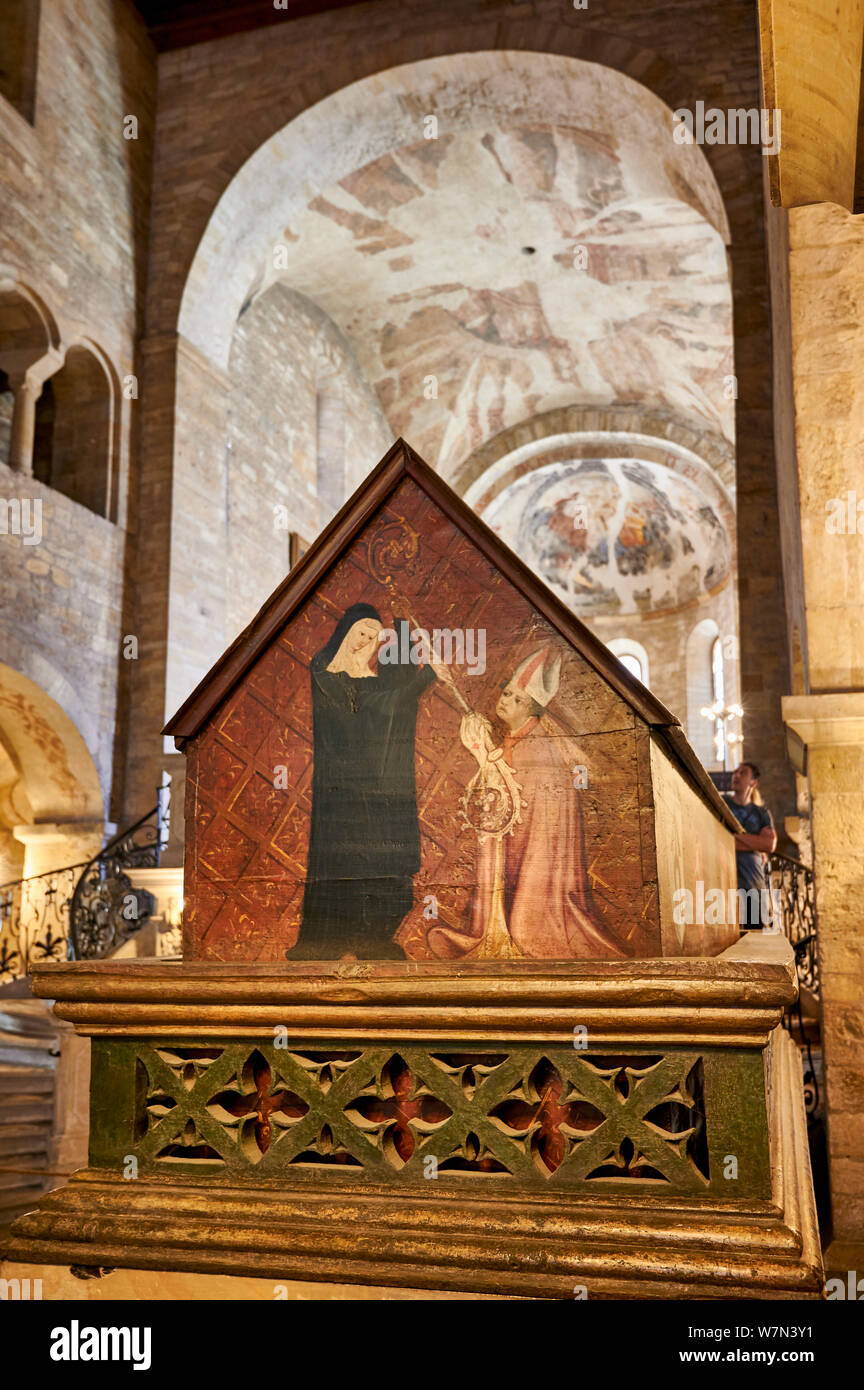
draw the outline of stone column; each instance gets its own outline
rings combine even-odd
[[[172,855],[180,862],[174,841],[182,832],[183,756],[176,753],[173,738],[163,739],[159,732],[220,655],[232,634],[226,634],[225,549],[228,537],[226,502],[226,463],[228,378],[175,334],[146,339],[142,344],[143,379],[137,512],[139,521],[135,563],[136,575],[142,582],[134,631],[139,641],[140,659],[127,664],[131,736],[128,755],[124,821],[130,823],[151,806],[164,769],[172,773]]]
[[[43,382],[35,380],[31,375],[27,374],[9,379],[14,398],[14,404],[9,451],[9,466],[14,471],[32,477],[35,428],[35,413],[36,403],[42,391]]]
[[[14,826],[12,831],[14,838],[25,846],[25,860],[22,877],[32,877],[84,862],[101,849],[106,829],[103,820],[77,820],[61,822],[42,822]]]
[[[790,753],[803,746],[809,774],[823,1008],[823,1046],[826,1082],[826,1111],[833,1221],[833,1242],[825,1257],[828,1270],[864,1269],[864,914],[864,692],[787,697],[783,702],[783,717],[792,735]]]
[[[864,1270],[864,901],[864,509],[864,385],[858,365],[864,352],[864,319],[858,310],[864,285],[864,223],[834,204],[819,203],[789,212],[789,295],[796,447],[806,629],[804,690],[783,700],[789,750],[809,775],[813,848],[823,985],[823,1042],[826,1070],[826,1101],[834,1241],[826,1257],[829,1271]]]

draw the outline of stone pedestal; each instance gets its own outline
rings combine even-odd
[[[37,971],[36,987],[93,1047],[90,1167],[14,1225],[6,1257],[13,1262],[192,1272],[268,1280],[553,1298],[818,1298],[822,1283],[797,1050],[778,1024],[796,989],[791,950],[783,939],[752,933],[717,957],[570,963],[511,962],[448,973],[435,964],[342,962],[306,966],[127,963],[48,965]]]

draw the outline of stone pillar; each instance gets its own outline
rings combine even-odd
[[[783,701],[784,721],[805,749],[810,784],[811,820],[815,866],[823,1013],[823,1044],[826,1085],[826,1110],[834,1239],[825,1260],[829,1269],[864,1268],[864,911],[864,692],[790,697]]]
[[[60,822],[43,822],[13,826],[13,837],[25,846],[25,859],[22,877],[28,878],[55,871],[77,863],[83,863],[101,850],[106,828],[102,819]]]
[[[14,404],[9,451],[9,466],[14,471],[32,477],[36,403],[41,393],[43,384],[27,374],[10,380],[14,398]]]
[[[137,575],[146,580],[146,593],[140,594],[134,630],[139,640],[139,661],[127,663],[131,736],[128,757],[124,821],[130,823],[152,806],[163,769],[172,772],[172,841],[182,832],[182,774],[184,759],[175,752],[173,738],[163,739],[159,731],[217,659],[226,643],[225,548],[227,543],[226,466],[228,378],[177,335],[160,335],[143,341],[142,414],[139,447]],[[182,859],[172,842],[172,862]]]
[[[806,691],[783,700],[789,750],[809,773],[813,846],[823,986],[823,1041],[826,1069],[826,1098],[834,1240],[826,1259],[830,1270],[864,1269],[864,872],[864,452],[864,385],[858,365],[864,353],[864,319],[856,309],[864,289],[864,224],[832,203],[791,209],[789,216],[789,294],[806,639]]]

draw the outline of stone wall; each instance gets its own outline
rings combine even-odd
[[[61,494],[0,464],[0,661],[28,677],[62,707],[77,726],[96,765],[106,810],[111,790],[116,696],[121,640],[123,533],[114,525]],[[37,543],[30,544],[25,534],[3,533],[7,500],[28,504],[32,518],[34,504],[41,504],[40,526],[27,528]]]
[[[341,505],[394,442],[380,407],[363,377],[349,345],[315,305],[278,283],[262,294],[240,318],[235,334],[230,363],[228,516],[226,529],[227,595],[225,645],[249,622],[290,568],[289,535],[296,532],[308,547],[333,514],[327,495],[320,497],[319,473],[324,462],[332,465],[333,479],[320,479],[335,485],[334,504]],[[331,403],[328,440],[325,436],[321,398]]]
[[[25,285],[39,296],[57,325],[61,356],[76,342],[91,341],[104,351],[118,381],[135,372],[146,262],[156,74],[155,53],[134,7],[105,0],[41,0],[33,121],[0,95],[0,154],[4,183],[3,216],[0,220],[0,282]],[[134,402],[119,399],[113,446],[120,522],[118,527],[42,484],[0,466],[0,496],[42,502],[43,537],[38,545],[24,545],[20,535],[0,535],[0,659],[42,686],[77,725],[97,766],[107,815],[112,793],[115,725],[123,614],[125,532],[123,528],[131,454]],[[67,449],[64,464],[68,474],[90,471],[90,461],[75,456],[90,445],[89,427]],[[136,115],[137,119],[136,137],[124,139],[124,118]]]
[[[35,121],[31,126],[10,103],[0,98],[0,155],[4,170],[4,214],[0,228],[0,268],[10,270],[40,293],[59,322],[64,338],[91,337],[106,351],[121,375],[131,371],[145,265],[155,94],[155,54],[133,6],[90,0],[85,7],[70,0],[41,0]],[[124,116],[137,115],[137,139],[124,139]]]

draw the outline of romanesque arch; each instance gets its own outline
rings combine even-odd
[[[32,650],[26,663],[36,668],[54,693],[12,666],[0,662],[0,855],[5,878],[24,877],[88,858],[101,844],[104,825],[103,797],[96,765],[79,726],[55,696],[74,702],[76,697],[65,679]]]
[[[733,308],[728,261],[735,272],[735,304],[753,303],[753,287],[762,272],[747,247],[750,213],[735,192],[749,156],[737,148],[680,145],[672,139],[672,110],[696,99],[685,74],[644,49],[567,22],[541,31],[517,23],[472,30],[471,52],[452,35],[415,34],[379,53],[374,44],[338,67],[338,78],[314,77],[299,94],[281,87],[254,96],[254,109],[241,132],[217,125],[212,138],[221,140],[218,166],[211,165],[194,208],[171,204],[171,179],[185,167],[182,157],[154,205],[154,278],[148,320],[154,366],[164,382],[168,351],[176,352],[176,429],[172,464],[200,455],[213,461],[225,450],[214,397],[198,420],[189,418],[189,392],[227,394],[231,336],[241,308],[265,295],[284,267],[296,266],[300,219],[316,216],[349,233],[367,268],[395,262],[397,275],[411,254],[397,236],[391,244],[392,218],[368,206],[369,196],[398,204],[407,185],[401,160],[384,189],[394,140],[413,134],[416,166],[430,160],[423,128],[425,116],[452,122],[453,146],[493,118],[512,133],[514,116],[536,131],[559,117],[562,128],[573,128],[573,112],[592,135],[600,165],[609,151],[603,124],[612,87],[621,100],[611,103],[615,157],[659,214],[687,219],[713,249],[716,285],[726,300],[727,351],[713,344],[701,381],[691,381],[674,366],[662,375],[675,387],[670,401],[662,384],[660,405],[690,427],[712,433],[724,444],[710,465],[730,492],[736,414],[756,409],[761,369],[752,351],[748,354],[746,390],[740,391],[732,355]],[[358,358],[377,388],[394,433],[401,432],[443,471],[452,472],[493,436],[541,413],[571,405],[651,405],[656,376],[640,381],[631,370],[639,355],[626,348],[628,382],[599,401],[576,374],[552,391],[536,391],[528,372],[517,382],[505,367],[492,409],[483,407],[492,380],[485,359],[443,403],[454,424],[448,439],[438,437],[442,397],[433,364],[411,360],[413,326],[425,345],[434,338],[434,325],[425,319],[414,326],[396,322],[396,334],[374,348],[391,350],[390,389],[366,345],[358,345]],[[231,605],[216,591],[206,599],[213,638],[185,632],[187,615],[170,612],[157,643],[166,654],[166,707],[183,698],[218,649],[218,633],[233,635],[222,617]],[[196,523],[195,566],[178,530],[172,536],[170,564],[181,589],[196,588],[202,574],[218,577],[222,558],[206,558],[198,539],[219,535],[220,517],[215,488],[209,512]],[[526,345],[554,358],[556,332],[531,327],[532,306],[521,301],[514,307]],[[628,146],[627,100],[638,99],[641,130],[654,130],[653,155]],[[603,101],[574,101],[566,83],[577,69],[588,83],[607,83]],[[534,64],[557,70],[558,99],[523,77]],[[303,276],[285,282],[314,299],[321,283],[315,265],[306,259]],[[327,190],[347,184],[359,205],[353,224],[345,202],[334,203]],[[524,143],[537,174],[545,158],[536,139]],[[144,536],[142,564],[165,564],[165,555],[149,557],[150,537]],[[750,454],[757,448],[759,428],[750,424],[744,437]],[[418,406],[407,418],[391,405],[410,397]],[[498,324],[487,300],[468,309]],[[534,244],[527,233],[515,250],[528,259]],[[181,507],[187,483],[179,477],[175,495]],[[158,335],[177,330],[176,349]],[[343,262],[330,254],[330,276]],[[674,328],[665,343],[674,352]]]
[[[439,138],[446,143],[469,131],[528,129],[540,134],[553,128],[579,133],[583,153],[593,162],[596,179],[610,176],[613,164],[623,170],[622,185],[662,209],[665,203],[686,206],[726,243],[729,230],[722,197],[702,148],[673,141],[671,110],[648,88],[619,72],[554,52],[504,52],[462,53],[410,63],[358,80],[303,111],[259,146],[223,191],[196,251],[184,286],[177,324],[180,334],[220,367],[226,366],[234,324],[252,286],[259,293],[280,271],[280,247],[291,261],[292,219],[325,195],[326,191],[399,149],[416,147],[417,159],[435,164]],[[370,267],[378,253],[374,215],[357,224],[357,238],[366,241]],[[408,191],[403,171],[394,175]],[[353,192],[364,191],[355,179]]]
[[[45,382],[62,364],[60,333],[50,309],[36,292],[10,274],[0,275],[0,411],[4,422],[2,462],[6,463],[15,471],[28,474],[32,471],[36,409]]]

